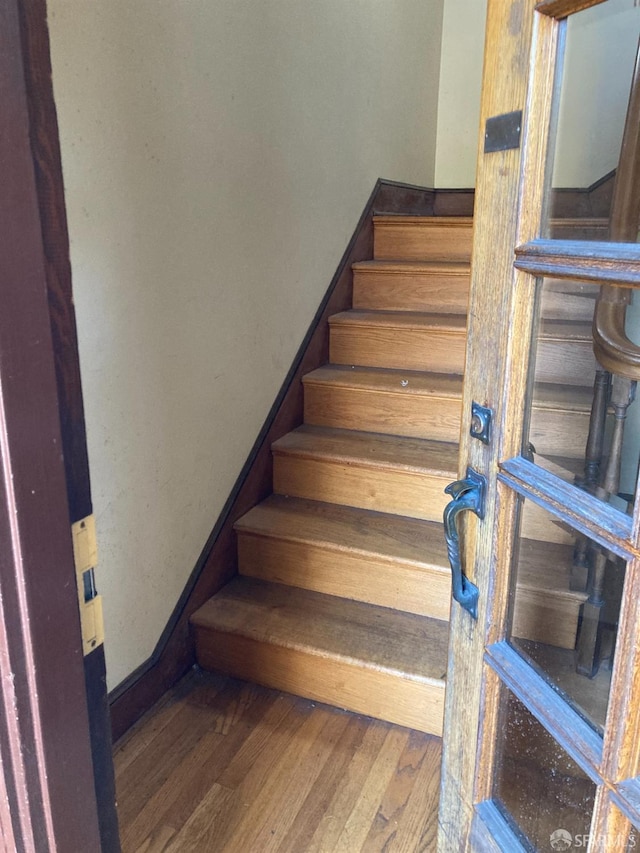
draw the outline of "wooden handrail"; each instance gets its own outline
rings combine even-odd
[[[604,476],[599,471],[603,430],[602,422],[608,403],[601,393],[598,403],[595,396],[586,455],[585,484],[600,498],[605,501],[618,492],[625,420],[629,406],[634,400],[637,382],[640,378],[640,347],[627,337],[625,325],[627,305],[631,302],[631,289],[603,283],[596,303],[593,322],[593,338],[594,354],[600,366],[596,374],[595,391],[597,395],[599,381],[611,373],[610,404],[614,409],[615,421]],[[637,241],[640,216],[640,46],[639,42],[633,75],[619,161],[616,172],[609,224],[609,242],[633,243]],[[576,671],[591,678],[598,670],[598,641],[601,613],[605,605],[604,593],[608,556],[602,549],[591,548],[591,562],[588,578],[589,599],[583,604],[581,625],[576,647],[577,654]],[[588,555],[584,554],[584,563],[590,562]],[[578,577],[579,564],[574,574]]]
[[[634,69],[618,167],[615,178],[609,228],[609,240],[615,242],[636,242],[640,217],[640,46],[639,42]],[[594,352],[599,363],[608,371],[632,380],[640,380],[640,347],[630,340],[626,333],[625,326],[626,309],[631,299],[631,290],[605,284],[601,289],[594,313],[593,328]]]

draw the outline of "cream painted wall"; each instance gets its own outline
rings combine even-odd
[[[135,0],[49,0],[54,85],[60,126],[93,491],[100,550],[98,582],[104,596],[109,684],[112,689],[151,653],[249,451],[378,176],[433,186],[442,0]]]
[[[617,164],[640,29],[640,9],[634,5],[634,0],[609,0],[569,18],[567,30],[567,43],[563,77],[553,184],[557,187],[587,187],[615,168]]]
[[[554,186],[575,187],[588,186],[614,168],[617,160],[640,24],[640,9],[634,5],[634,0],[608,0],[600,5],[584,11],[569,20],[554,180]],[[436,187],[470,187],[475,185],[481,82],[487,0],[445,0],[444,6],[436,155]]]
[[[442,188],[474,187],[479,127],[481,85],[487,0],[445,0],[444,6],[437,131],[435,178],[436,186]]]

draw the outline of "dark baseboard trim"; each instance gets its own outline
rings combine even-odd
[[[376,184],[333,278],[255,443],[192,572],[152,655],[110,693],[112,729],[114,740],[118,738],[195,664],[195,653],[189,625],[190,615],[237,573],[236,541],[233,526],[236,520],[272,492],[272,471],[271,444],[303,421],[302,376],[328,361],[328,317],[351,306],[352,279],[351,266],[354,262],[371,258],[373,254],[373,216],[375,212],[433,215],[437,193],[432,190],[380,179]]]
[[[615,174],[615,169],[586,188],[556,188],[552,192],[550,217],[555,218],[609,218]]]

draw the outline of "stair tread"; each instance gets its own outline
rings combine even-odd
[[[354,387],[364,390],[392,392],[406,395],[417,394],[441,396],[459,399],[462,392],[462,377],[454,374],[442,374],[424,371],[402,370],[342,365],[325,365],[302,377],[305,384],[321,383],[346,387]]]
[[[592,326],[591,322],[580,320],[554,319],[543,319],[540,337],[549,340],[563,340],[568,341],[581,340],[592,342]]]
[[[469,227],[473,226],[473,217],[459,216],[434,216],[391,214],[376,214],[373,218],[374,223],[385,224],[413,224],[417,226],[430,225],[436,227],[440,226]]]
[[[442,475],[455,479],[458,461],[458,446],[454,443],[332,428],[304,425],[278,439],[272,446],[274,454],[284,453],[315,458],[321,457],[346,464],[367,465]]]
[[[329,325],[343,325],[377,327],[404,329],[428,329],[453,331],[466,333],[467,321],[465,314],[442,314],[413,311],[390,311],[376,310],[350,309],[331,316],[329,320]]]
[[[243,636],[258,642],[300,650],[318,656],[346,661],[363,668],[383,671],[413,680],[442,682],[447,672],[448,623],[441,621],[298,588],[238,576],[192,615],[191,622],[199,628]]]
[[[590,412],[593,398],[593,391],[591,387],[585,386],[565,385],[539,382],[535,384],[532,403],[534,409],[553,409],[567,411]]]
[[[276,495],[272,495],[251,510],[236,523],[236,530],[285,540],[317,544],[338,550],[383,556],[395,561],[428,567],[448,567],[442,524],[345,506]]]
[[[457,374],[443,374],[435,372],[327,364],[303,376],[303,384],[321,384],[379,392],[429,396],[461,400],[464,377]],[[593,394],[591,389],[584,386],[563,386],[550,383],[535,383],[534,408],[586,412],[590,411]]]
[[[448,261],[444,260],[426,261],[378,260],[359,261],[351,265],[353,270],[366,272],[381,271],[391,273],[411,273],[465,275],[470,275],[470,263],[465,261]]]
[[[405,329],[449,331],[466,333],[467,319],[465,314],[442,314],[418,311],[410,311],[358,309],[349,309],[333,315],[329,318],[330,327],[336,325]],[[579,320],[575,321],[564,319],[542,319],[540,338],[545,340],[580,341],[592,341],[591,325],[589,322]]]
[[[571,567],[573,559],[573,546],[521,538],[518,562],[517,580],[518,590],[526,589],[550,594],[561,597],[569,601],[583,602],[587,597],[585,593],[570,590],[569,585]]]
[[[338,550],[385,556],[396,561],[438,570],[448,575],[450,571],[442,524],[338,505],[276,495],[272,495],[251,510],[236,523],[236,530],[285,540],[325,545]],[[573,551],[571,546],[525,539],[521,539],[518,575],[518,588],[552,594],[573,601],[583,602],[586,594],[569,590],[569,577]]]

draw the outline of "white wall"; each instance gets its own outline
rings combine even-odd
[[[150,655],[260,428],[378,176],[433,186],[442,0],[79,0],[49,0],[54,85],[60,127],[93,491],[100,552],[98,583],[104,596],[109,684],[112,688]]]

